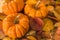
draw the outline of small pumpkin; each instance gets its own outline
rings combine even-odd
[[[37,17],[43,18],[46,17],[46,16],[48,13],[47,9],[44,3],[40,3],[40,1],[32,0],[32,3],[31,0],[29,4],[29,0],[26,1],[28,1],[24,9],[25,14],[29,16],[30,17],[34,17],[32,18]]]
[[[5,34],[6,35],[12,38],[20,38],[25,35],[26,31],[27,32],[29,28],[29,22],[28,17],[21,13],[20,14],[14,15],[8,15],[3,21],[3,30]]]
[[[2,5],[2,9],[5,15],[6,13],[6,15],[15,14],[17,12],[19,12],[23,9],[24,5],[24,1],[22,0],[12,0],[8,2],[5,2],[3,6]]]

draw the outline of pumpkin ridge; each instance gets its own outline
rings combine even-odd
[[[10,10],[8,10],[8,4],[6,3],[5,3],[2,8],[3,8],[4,13],[6,14],[6,13],[10,14],[11,13]],[[7,9],[8,11],[7,13]]]
[[[26,28],[28,27],[24,28],[26,31],[27,29]],[[22,23],[21,25],[24,27]]]
[[[14,1],[16,5],[16,9],[17,9],[16,11],[18,12],[18,7],[17,3]]]
[[[15,33],[10,34],[12,33],[10,33],[13,28],[15,29],[15,27],[13,26],[9,28],[7,32],[7,35],[13,38],[16,38],[15,31],[16,30],[12,31]],[[10,35],[14,34],[14,37]],[[11,28],[12,28],[12,29],[11,30]],[[10,32],[9,33],[9,31],[10,31]]]
[[[12,6],[14,12],[17,12],[17,8],[16,4],[17,6],[16,2],[12,1],[10,2],[12,2],[11,6]],[[14,4],[14,5],[13,6],[13,4]]]
[[[23,31],[24,29],[24,35],[26,33],[25,30],[26,31],[22,25]]]
[[[20,31],[21,37],[23,35],[20,29],[18,27],[18,30]]]
[[[36,16],[36,10],[34,16],[35,18]]]
[[[20,33],[20,36],[22,36],[22,34],[18,27],[17,27]],[[15,31],[16,33],[17,38],[18,36],[17,35],[17,31]]]
[[[42,11],[40,10],[42,17],[44,17]]]
[[[21,35],[22,37],[22,34],[20,30],[19,29],[18,27],[18,29]]]
[[[26,29],[22,26],[24,29],[24,30],[28,30]]]
[[[8,2],[8,7],[10,11],[10,12],[14,13],[14,12],[13,8],[11,4],[12,4],[12,0],[9,4]]]
[[[43,17],[41,12],[40,10],[41,17]]]

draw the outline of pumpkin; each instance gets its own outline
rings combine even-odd
[[[3,21],[3,30],[4,34],[12,38],[20,38],[25,35],[26,31],[27,32],[29,28],[29,22],[28,17],[21,13],[20,14],[14,15],[8,15]]]
[[[40,1],[37,2],[36,0],[32,0],[33,1],[27,2],[27,3],[24,9],[25,14],[28,15],[29,17],[33,17],[34,18],[34,17],[40,17],[40,18],[43,18],[46,17],[46,16],[48,12],[46,7],[45,4],[40,2]],[[29,1],[29,0],[28,0]]]
[[[13,0],[8,2],[7,3],[6,1],[2,7],[2,9],[5,15],[6,13],[6,15],[15,14],[17,12],[19,12],[23,9],[24,5],[24,1],[22,0]]]

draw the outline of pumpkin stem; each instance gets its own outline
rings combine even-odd
[[[37,4],[35,6],[36,9],[38,9],[38,5],[40,4],[40,0],[38,0]]]
[[[19,22],[18,18],[19,20],[19,16],[18,14],[14,21],[14,24],[18,24]]]

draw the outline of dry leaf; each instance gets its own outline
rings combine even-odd
[[[1,40],[15,40],[15,38],[5,37]]]
[[[58,12],[54,11],[54,14],[57,19],[60,20],[60,14]]]
[[[60,14],[56,11],[55,10],[53,6],[48,6],[47,9],[51,12],[53,12],[55,17],[59,20],[60,20]]]
[[[54,26],[56,27],[60,27],[60,22],[57,22],[57,24],[56,22]]]
[[[54,36],[54,39],[56,40],[60,40],[60,28],[59,26]]]
[[[33,40],[38,40],[33,36],[27,36],[28,39]]]
[[[1,30],[0,32],[0,39],[3,39],[5,36],[3,32]]]
[[[50,32],[52,29],[53,31],[54,26],[52,20],[48,19],[49,18],[45,18],[44,20],[43,18],[45,25],[43,27],[43,31]]]
[[[60,5],[56,5],[55,11],[56,10],[59,14],[60,12]]]
[[[36,35],[36,31],[32,30],[30,31],[25,35],[31,35],[35,36]]]

